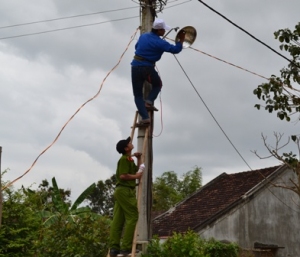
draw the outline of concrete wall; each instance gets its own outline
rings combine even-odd
[[[254,242],[278,245],[286,248],[277,250],[276,257],[296,256],[300,256],[300,203],[299,196],[293,192],[289,190],[272,186],[269,183],[268,186],[257,192],[252,196],[245,198],[245,201],[239,206],[199,232],[201,236],[207,239],[213,237],[219,240],[227,240],[238,243],[241,247],[253,250]],[[289,181],[290,178],[296,179],[295,175],[291,170],[287,170],[273,182],[274,184],[288,186],[292,185]]]

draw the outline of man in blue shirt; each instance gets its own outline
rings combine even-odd
[[[164,36],[166,30],[172,29],[161,19],[156,19],[153,24],[151,32],[142,34],[135,46],[135,55],[131,65],[132,65],[131,74],[133,91],[135,103],[139,113],[142,118],[140,124],[149,125],[150,121],[147,109],[157,110],[154,106],[154,102],[160,91],[162,86],[162,82],[155,68],[155,63],[160,60],[163,53],[168,52],[176,54],[182,51],[182,45],[184,41],[185,35],[184,31],[178,35],[179,41],[172,45],[160,37]],[[146,100],[143,99],[143,86],[145,80],[152,84],[152,88]]]

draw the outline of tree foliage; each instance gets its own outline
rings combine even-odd
[[[4,191],[3,223],[0,232],[0,256],[25,257],[49,257],[58,256],[65,257],[69,256],[84,257],[102,257],[106,256],[108,249],[108,243],[110,220],[94,213],[87,207],[81,207],[82,203],[95,187],[95,183],[83,191],[73,204],[68,199],[70,192],[58,188],[55,178],[53,178],[51,188],[45,179],[37,190],[23,187],[17,191],[10,187]]]
[[[90,212],[81,217],[74,222],[70,221],[69,216],[58,216],[54,223],[50,223],[46,226],[41,227],[40,232],[39,239],[36,243],[36,256],[39,257],[67,256],[86,257],[105,257],[108,251],[109,234],[110,220]]]
[[[76,200],[72,206],[65,202],[57,185],[55,178],[52,178],[53,191],[51,195],[52,201],[52,210],[47,210],[48,208],[39,212],[44,221],[44,225],[50,225],[55,223],[63,217],[67,222],[76,222],[86,213],[90,213],[90,208],[86,207],[79,207],[90,193],[95,189],[95,183],[91,184],[88,188],[84,190]]]
[[[239,248],[237,244],[228,242],[226,244],[219,241],[212,239],[214,238],[208,240],[200,238],[198,234],[190,230],[185,233],[175,233],[170,237],[163,243],[160,243],[159,237],[154,237],[150,242],[147,248],[147,253],[141,255],[144,257],[189,257],[238,257]]]
[[[39,187],[35,190],[23,187],[17,190],[8,187],[4,192],[3,223],[0,232],[0,257],[4,256],[19,257],[51,257],[56,256],[67,257],[71,256],[82,257],[105,257],[108,250],[110,219],[105,216],[109,214],[113,206],[113,196],[116,180],[115,175],[104,181],[98,181],[97,186],[93,184],[83,191],[77,199],[72,204],[70,200],[71,191],[59,188],[55,178],[52,179],[52,186],[47,180],[43,180]],[[195,169],[184,174],[179,179],[176,173],[172,172],[166,172],[154,182],[154,192],[158,210],[163,210],[170,207],[198,189],[201,185],[201,169],[195,166]],[[92,212],[90,207],[82,206],[84,202],[87,198],[95,201],[89,206],[93,206],[95,211],[99,210],[102,215]],[[167,205],[163,205],[167,198]]]
[[[258,86],[254,91],[254,93],[257,97],[265,102],[264,109],[268,111],[269,113],[276,112],[277,116],[280,120],[291,121],[291,115],[296,114],[299,121],[300,117],[300,73],[300,23],[298,23],[293,31],[289,29],[281,29],[275,32],[274,33],[275,39],[279,40],[281,50],[287,52],[290,56],[290,63],[285,67],[280,70],[280,77],[272,75],[268,83],[264,83]],[[267,137],[263,135],[262,136],[264,143],[270,155],[266,157],[259,156],[256,151],[253,152],[260,158],[267,158],[274,157],[293,170],[297,176],[297,179],[290,179],[291,186],[280,186],[292,190],[300,196],[300,166],[299,162],[300,150],[300,135],[290,135],[286,143],[281,142],[283,134],[275,132],[276,143],[274,147],[267,144]],[[281,153],[283,148],[289,144],[290,140],[295,143],[298,149],[298,154],[294,154],[293,152]],[[256,104],[255,106],[259,111],[262,105],[260,104]]]
[[[0,231],[0,256],[10,257],[22,257],[33,256],[34,250],[34,243],[38,238],[38,233],[36,232],[39,228],[40,224],[38,216],[35,212],[30,203],[24,194],[22,190],[15,190],[8,189],[3,192],[3,206],[2,225]]]
[[[88,202],[89,206],[92,210],[93,211],[99,214],[104,216],[108,216],[112,217],[114,202],[113,194],[115,189],[116,181],[116,175],[114,175],[104,181],[101,180],[97,182],[96,186],[93,190],[87,197]]]
[[[178,178],[177,174],[173,171],[164,172],[161,176],[156,178],[153,184],[153,211],[163,211],[168,209],[188,196],[193,193],[201,187],[202,183],[202,177],[201,168],[197,167],[193,168],[195,169],[183,174],[181,178]]]
[[[293,31],[289,29],[280,29],[274,33],[276,39],[278,39],[280,43],[280,49],[287,52],[291,57],[291,61],[287,66],[280,70],[281,75],[280,77],[272,75],[268,83],[264,83],[260,85],[254,90],[254,94],[260,99],[264,101],[266,105],[263,107],[270,113],[276,110],[278,119],[289,121],[291,120],[290,115],[297,113],[299,119],[300,107],[300,98],[299,94],[300,76],[299,71],[300,73],[300,45],[299,41],[300,33],[300,23],[298,23]],[[255,106],[258,110],[263,106],[260,104],[256,104]]]

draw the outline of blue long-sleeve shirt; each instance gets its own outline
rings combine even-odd
[[[175,54],[181,52],[182,48],[182,43],[178,42],[177,41],[175,46],[169,43],[161,38],[156,34],[152,32],[148,32],[141,35],[138,41],[135,46],[135,55],[141,57],[146,60],[138,60],[134,59],[131,63],[132,66],[153,66],[155,62],[160,61],[161,57],[164,52],[169,52]]]

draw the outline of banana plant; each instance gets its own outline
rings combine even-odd
[[[77,222],[82,216],[87,214],[92,215],[90,207],[79,207],[87,197],[94,189],[96,185],[94,183],[84,190],[71,206],[63,200],[55,178],[53,176],[52,181],[53,192],[52,197],[53,211],[44,210],[40,212],[40,215],[44,221],[43,223],[45,226],[49,226],[55,223],[61,219],[61,218],[65,218],[66,222]]]

